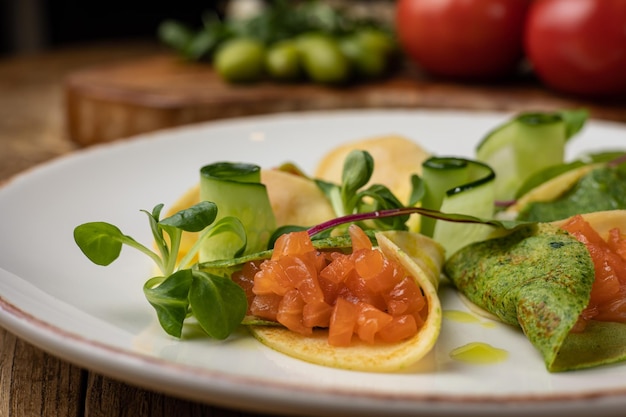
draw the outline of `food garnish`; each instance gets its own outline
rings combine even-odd
[[[613,177],[595,183],[610,184],[623,175],[623,153],[606,152],[569,163],[563,161],[565,143],[582,129],[587,114],[583,110],[548,113],[523,113],[490,132],[477,148],[477,159],[432,155],[408,139],[392,135],[341,145],[323,158],[317,171],[321,177],[308,177],[293,161],[265,171],[251,163],[219,162],[201,168],[199,183],[184,193],[164,217],[162,203],[146,213],[154,239],[154,250],[123,234],[117,227],[105,222],[89,222],[75,227],[74,239],[85,255],[97,265],[108,265],[118,257],[124,244],[146,253],[159,267],[159,275],[147,280],[143,290],[165,332],[180,339],[186,321],[195,320],[210,338],[225,339],[242,324],[259,340],[278,351],[317,364],[355,370],[390,371],[406,368],[424,356],[434,345],[439,334],[442,313],[437,290],[442,269],[461,294],[497,319],[520,327],[543,356],[548,371],[562,371],[625,360],[624,348],[601,345],[593,355],[581,352],[607,335],[626,342],[626,325],[622,320],[626,280],[600,275],[598,259],[619,259],[625,250],[626,215],[620,209],[582,215],[591,228],[517,216],[516,203],[531,201],[537,190],[565,190],[592,171]],[[552,144],[547,158],[528,162],[529,135]],[[396,151],[416,161],[394,165]],[[600,245],[591,230],[611,237]],[[401,170],[404,180],[395,179],[392,166]],[[567,217],[586,212],[577,205]],[[508,164],[500,164],[496,155],[505,156]],[[600,282],[612,284],[599,292]],[[513,178],[524,171],[524,180]],[[612,297],[603,297],[610,286]],[[618,191],[608,196],[621,198]],[[558,187],[547,186],[557,180]]]

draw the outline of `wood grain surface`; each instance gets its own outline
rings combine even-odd
[[[626,122],[626,101],[600,102],[564,96],[548,91],[528,76],[520,76],[505,82],[486,84],[462,84],[429,78],[409,65],[399,69],[393,76],[381,81],[336,87],[322,86],[304,82],[289,84],[266,82],[242,85],[224,83],[208,64],[187,62],[171,54],[158,54],[125,62],[82,69],[70,75],[65,84],[67,121],[70,137],[77,143],[84,145],[110,141],[144,132],[191,123],[240,116],[292,111],[356,108],[434,108],[503,111],[548,110],[576,107],[588,108],[592,117]]]

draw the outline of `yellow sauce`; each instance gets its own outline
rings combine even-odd
[[[493,364],[505,361],[508,357],[508,351],[494,347],[488,344],[480,342],[473,342],[454,349],[450,352],[450,357],[453,359],[468,363],[477,364]]]
[[[486,321],[482,320],[474,315],[466,312],[455,310],[447,310],[443,312],[443,317],[450,320],[462,323],[468,323],[479,324],[483,326],[488,328],[495,327],[495,323],[491,321]]]

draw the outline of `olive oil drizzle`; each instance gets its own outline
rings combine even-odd
[[[506,350],[494,347],[488,344],[481,342],[472,342],[454,349],[450,353],[450,358],[460,361],[473,364],[493,364],[505,361],[508,357],[508,353]]]
[[[452,359],[467,363],[476,364],[493,364],[505,361],[508,357],[508,351],[494,347],[486,343],[480,342],[472,342],[456,348],[451,351],[449,355]],[[478,317],[470,313],[458,310],[446,310],[443,314],[444,318],[461,323],[478,324],[487,328],[492,328],[496,326],[494,322],[490,321],[482,320]]]
[[[488,328],[492,328],[496,326],[495,322],[486,320],[482,320],[474,315],[470,313],[458,310],[447,310],[443,312],[443,317],[449,320],[461,323],[479,324],[484,327]]]

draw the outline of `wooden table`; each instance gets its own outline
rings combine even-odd
[[[134,416],[250,416],[254,414],[224,409],[187,401],[122,383],[58,359],[31,345],[7,331],[0,329],[0,416],[24,417],[39,416]],[[87,66],[146,57],[163,50],[156,43],[139,41],[107,45],[93,45],[48,52],[39,55],[0,59],[0,183],[30,167],[75,150],[80,146],[69,139],[64,118],[63,83],[69,73]],[[515,101],[515,95],[495,88],[498,92],[487,102],[475,99],[491,97],[478,94],[471,87],[463,86],[460,91],[466,93],[466,103],[476,105],[487,110],[513,110],[521,101]],[[549,102],[555,107],[568,102],[534,87],[529,90],[514,88],[522,99],[521,106]],[[594,116],[626,122],[626,106],[611,106],[595,110]],[[422,84],[422,89],[410,96],[412,105],[428,105],[429,93],[437,89]],[[443,108],[455,87],[449,84],[434,95],[436,101],[430,103]]]
[[[224,409],[182,400],[122,383],[78,367],[54,357],[22,340],[4,329],[0,329],[0,416],[14,417],[53,416],[75,417],[122,416],[142,417],[199,416],[242,417],[254,414]],[[127,59],[154,53],[160,48],[151,42],[133,42],[124,44],[80,47],[37,55],[0,60],[0,182],[35,165],[72,151],[78,147],[67,138],[64,123],[62,79],[70,72],[88,65]]]

